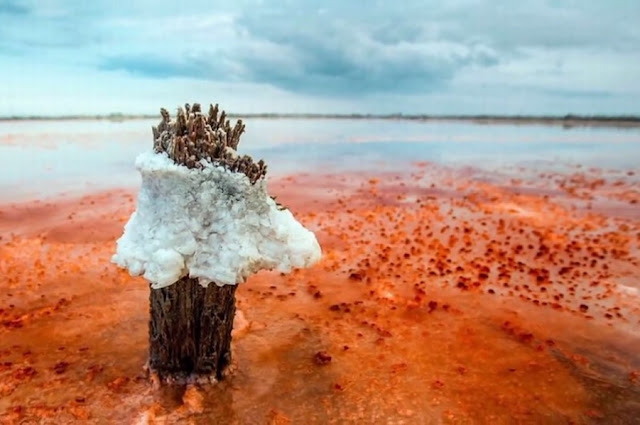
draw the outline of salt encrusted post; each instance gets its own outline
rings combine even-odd
[[[277,268],[285,272],[295,267],[308,267],[320,259],[320,248],[314,235],[295,220],[291,213],[277,204],[267,193],[265,181],[266,166],[263,161],[254,162],[250,156],[238,156],[236,149],[245,127],[240,120],[232,129],[224,111],[219,115],[218,105],[210,107],[208,115],[202,115],[199,103],[179,109],[176,120],[172,121],[167,110],[161,109],[162,119],[158,127],[153,127],[154,152],[142,153],[135,162],[142,175],[142,184],[136,209],[126,226],[112,261],[135,275],[143,275],[151,283],[149,336],[150,342],[149,369],[163,381],[213,380],[222,378],[231,358],[231,334],[235,312],[235,289],[251,274],[263,269]]]

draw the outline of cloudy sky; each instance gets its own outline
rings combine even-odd
[[[0,0],[0,115],[41,115],[124,112],[129,113],[155,113],[159,106],[173,107],[186,101],[217,102],[234,112],[290,112],[480,114],[640,114],[640,0],[543,0],[524,2],[493,0],[402,1],[294,0],[161,1],[135,0],[56,1],[52,0]]]

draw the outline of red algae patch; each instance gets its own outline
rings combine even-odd
[[[50,202],[0,206],[0,366],[0,422],[167,423],[216,420],[221,423],[591,423],[631,423],[640,415],[640,394],[639,275],[640,215],[635,174],[581,170],[579,175],[552,173],[544,176],[480,179],[476,171],[421,164],[402,174],[296,175],[268,182],[271,190],[318,237],[325,255],[317,267],[288,274],[261,272],[238,289],[233,349],[234,374],[212,387],[155,388],[142,371],[147,357],[148,285],[141,279],[129,277],[110,263],[117,235],[134,207],[134,193],[116,191]]]

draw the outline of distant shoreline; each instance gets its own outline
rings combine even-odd
[[[314,114],[278,113],[250,113],[248,114],[229,114],[229,118],[258,119],[331,119],[354,120],[386,120],[424,122],[463,122],[484,125],[535,125],[562,126],[566,128],[581,127],[602,127],[635,128],[640,127],[640,116],[585,116],[577,115],[555,116],[511,116],[489,115],[421,115],[389,114],[385,115],[375,114]],[[25,121],[108,121],[117,122],[134,120],[159,119],[158,115],[150,115],[110,114],[108,115],[80,115],[58,116],[20,116],[0,117],[0,122]]]

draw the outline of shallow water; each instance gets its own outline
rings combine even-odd
[[[270,176],[312,171],[396,170],[406,164],[421,161],[433,161],[440,164],[479,167],[493,172],[506,167],[522,165],[535,166],[537,172],[541,168],[578,164],[618,169],[630,169],[637,166],[636,158],[640,156],[640,129],[584,128],[565,130],[561,127],[488,125],[436,122],[421,123],[408,121],[360,120],[252,119],[240,147],[241,152],[265,159],[271,165]],[[137,154],[151,147],[151,126],[158,123],[154,120],[133,120],[121,122],[99,121],[32,121],[0,122],[0,166],[3,171],[0,183],[0,196],[6,200],[31,200],[70,191],[81,192],[116,187],[134,187],[138,182],[138,176],[132,165]]]
[[[393,121],[295,120],[250,120],[240,150],[266,159],[270,169],[270,190],[318,235],[325,257],[316,267],[287,275],[260,273],[239,288],[233,351],[235,370],[228,379],[210,388],[153,388],[142,371],[147,355],[148,287],[142,279],[130,277],[109,263],[115,241],[134,206],[138,178],[132,164],[137,153],[151,146],[150,121],[0,123],[0,195],[0,273],[4,278],[0,299],[0,422],[179,423],[634,423],[640,415],[639,255],[640,235],[639,130],[553,128],[541,126],[491,126]],[[322,364],[315,359],[318,352],[328,353],[332,361]]]

